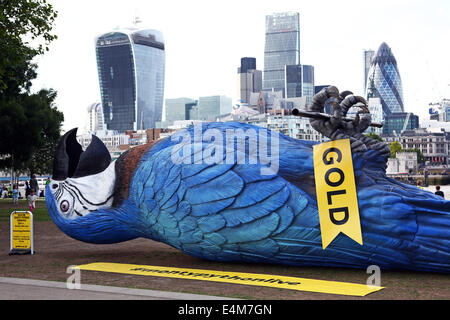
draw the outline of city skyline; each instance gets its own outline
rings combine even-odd
[[[443,36],[450,33],[450,23],[445,15],[450,9],[450,4],[444,1],[380,1],[377,6],[351,1],[299,4],[293,1],[260,1],[257,5],[250,1],[239,2],[193,1],[187,3],[172,1],[153,7],[142,1],[129,1],[125,7],[120,1],[71,2],[56,0],[50,1],[59,12],[54,31],[59,37],[50,47],[50,51],[38,59],[38,77],[34,82],[32,90],[36,91],[43,87],[58,90],[57,106],[65,115],[64,131],[76,126],[82,128],[85,122],[87,106],[100,99],[95,54],[92,47],[96,36],[117,26],[125,27],[130,25],[136,15],[144,22],[138,27],[157,29],[164,33],[166,42],[166,78],[164,99],[201,96],[226,95],[236,100],[236,70],[243,56],[256,57],[257,69],[262,70],[264,58],[265,16],[276,12],[298,12],[300,16],[301,63],[315,66],[315,85],[329,84],[337,86],[341,90],[350,90],[359,95],[364,95],[362,79],[364,71],[361,55],[364,49],[376,49],[383,42],[387,42],[395,54],[402,76],[406,112],[412,112],[422,117],[427,115],[429,103],[449,96],[450,64],[448,57],[449,44],[444,42]]]

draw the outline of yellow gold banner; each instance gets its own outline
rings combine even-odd
[[[361,245],[363,244],[362,237],[353,165],[349,139],[331,141],[314,146],[314,169],[317,200],[319,213],[323,250],[342,232]]]
[[[335,294],[358,296],[363,296],[384,289],[381,287],[371,286],[360,284],[332,281],[318,280],[294,277],[263,274],[248,273],[208,270],[179,268],[155,266],[111,263],[91,263],[77,266],[78,269],[84,270],[108,272],[163,277],[186,279],[222,282],[247,285],[272,287],[295,290]]]

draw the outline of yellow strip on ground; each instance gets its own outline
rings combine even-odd
[[[262,286],[304,291],[334,294],[357,296],[363,296],[383,289],[383,287],[373,286],[369,286],[365,284],[359,284],[343,282],[320,280],[274,275],[236,272],[180,268],[156,266],[126,264],[110,263],[91,263],[77,266],[78,269],[84,270],[108,272],[151,276],[198,280],[231,283],[245,285]]]

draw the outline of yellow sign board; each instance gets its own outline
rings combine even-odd
[[[360,284],[332,281],[318,280],[294,277],[262,274],[234,272],[210,270],[179,268],[156,266],[126,264],[110,263],[92,263],[78,266],[76,268],[83,270],[97,271],[150,276],[209,281],[221,282],[245,285],[273,287],[285,289],[345,295],[358,296],[363,296],[383,289],[383,287],[371,286]]]
[[[14,211],[10,217],[10,254],[30,253],[32,254],[34,253],[33,242],[33,216],[31,212],[27,211]]]
[[[349,139],[331,141],[314,146],[314,169],[317,199],[321,231],[323,250],[342,232],[361,245],[363,244],[362,237],[355,181],[350,143]]]

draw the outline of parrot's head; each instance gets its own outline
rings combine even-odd
[[[114,225],[107,221],[115,214],[111,207],[113,202],[114,190],[116,179],[115,162],[111,162],[111,157],[106,147],[100,139],[94,135],[90,144],[84,152],[76,137],[77,128],[67,132],[61,139],[56,149],[54,158],[52,178],[46,188],[46,202],[49,214],[52,219],[59,228],[67,234],[82,241],[93,242],[109,242],[100,231],[105,223]]]
[[[61,139],[58,145],[55,153],[52,178],[47,187],[56,205],[57,212],[52,212],[52,214],[57,214],[64,218],[69,220],[85,216],[98,209],[110,207],[112,202],[115,177],[114,164],[107,149],[101,140],[94,135],[90,144],[84,152],[81,146],[76,139],[76,135],[77,129],[75,128],[66,133]]]

